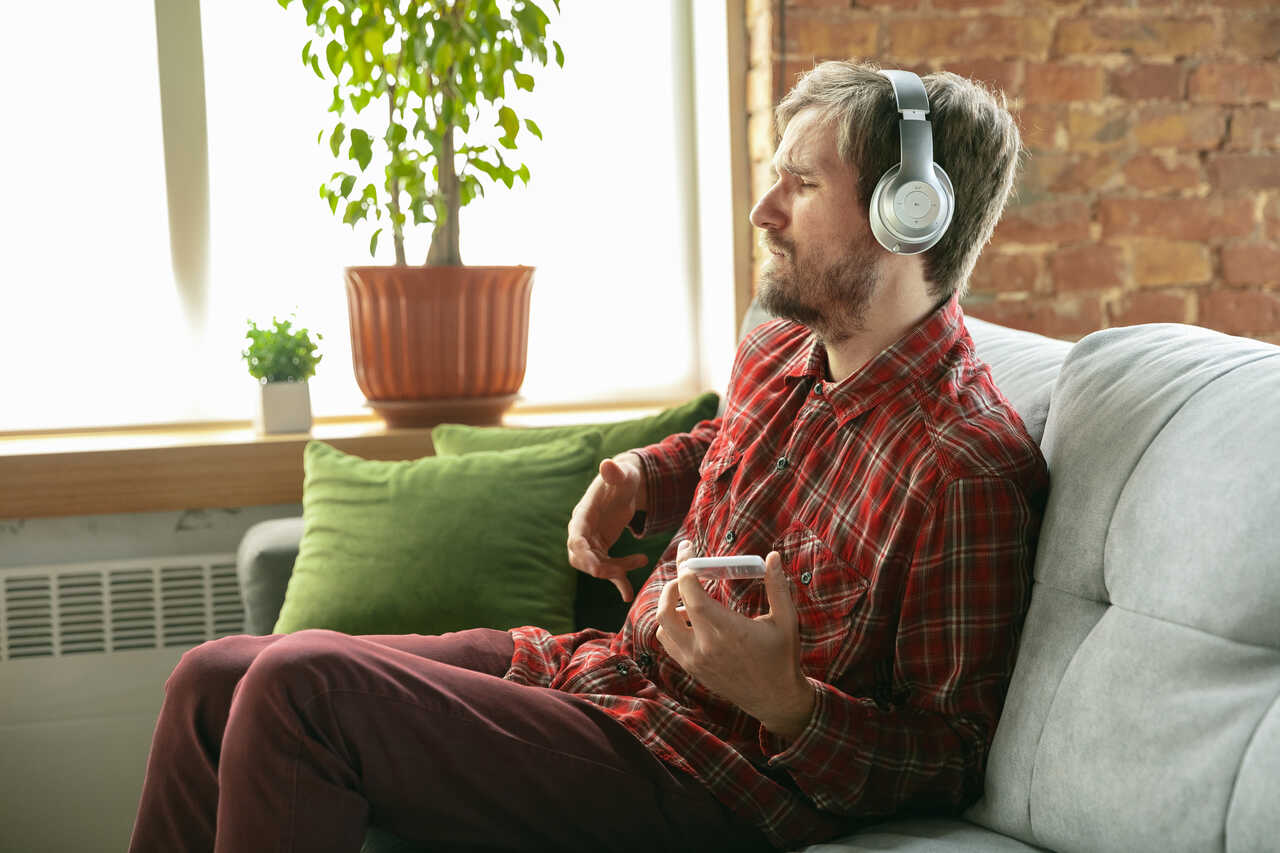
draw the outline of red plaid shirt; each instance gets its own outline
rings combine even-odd
[[[1028,601],[1033,556],[1048,488],[1048,472],[1042,454],[974,351],[954,296],[912,331],[838,385],[825,381],[826,353],[802,325],[776,319],[756,329],[739,346],[723,415],[640,451],[650,502],[638,535],[681,527],[616,635],[592,630],[557,637],[530,626],[512,631],[517,649],[507,679],[577,693],[608,711],[665,762],[698,778],[725,804],[758,825],[778,847],[797,846],[835,836],[853,820],[905,811],[956,812],[980,796],[985,760],[1013,666],[1015,648]],[[799,615],[804,672],[817,691],[817,705],[807,728],[790,744],[683,672],[655,639],[657,603],[662,584],[672,579],[678,540],[691,539],[697,555],[781,553]],[[763,580],[706,581],[711,595],[747,616],[768,611]]]

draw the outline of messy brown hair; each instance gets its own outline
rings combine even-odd
[[[1022,152],[1020,135],[1002,93],[991,91],[976,82],[948,72],[936,72],[922,77],[930,104],[934,159],[951,178],[956,198],[952,223],[943,238],[921,256],[931,296],[941,300],[957,292],[963,297],[975,262],[992,234],[1010,195]],[[803,75],[774,110],[779,135],[799,112],[814,107],[837,128],[839,154],[856,172],[859,203],[867,209],[879,178],[901,159],[897,111],[891,83],[874,64],[845,61],[822,62]]]

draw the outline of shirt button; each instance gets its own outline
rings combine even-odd
[[[726,544],[732,544],[736,539],[736,535],[735,531],[731,530],[726,533],[725,538]]]
[[[785,469],[788,464],[788,460],[784,457],[780,457],[776,463],[776,470],[781,471]]]
[[[807,571],[802,573],[800,577],[801,583],[806,585],[810,583],[812,579],[812,573]]]
[[[619,675],[626,675],[628,671],[626,664],[622,662],[616,664],[616,669]]]
[[[646,652],[641,652],[637,657],[637,662],[641,667],[648,668],[652,663],[652,658],[650,654]]]
[[[823,385],[820,381],[814,385],[813,389],[813,393],[820,396],[824,393],[823,389]]]

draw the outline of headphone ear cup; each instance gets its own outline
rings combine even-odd
[[[935,245],[945,233],[950,224],[954,210],[954,192],[949,178],[941,167],[933,163],[935,181],[899,180],[901,164],[895,165],[884,174],[873,191],[868,216],[871,229],[878,242],[886,249],[896,254],[917,254]]]

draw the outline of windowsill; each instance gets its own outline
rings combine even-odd
[[[0,434],[0,519],[7,519],[232,507],[299,503],[302,490],[302,450],[308,440],[322,440],[346,452],[372,459],[396,460],[418,458],[433,453],[429,428],[388,429],[381,420],[371,415],[351,418],[317,418],[310,433],[257,435],[248,421],[82,430],[62,430]],[[504,415],[503,426],[528,427],[620,420],[648,415],[684,401],[676,400],[602,407],[520,409]]]

